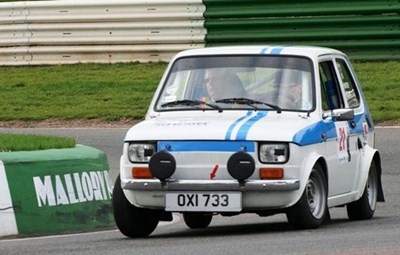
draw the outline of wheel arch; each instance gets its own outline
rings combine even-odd
[[[328,194],[327,179],[326,175],[327,171],[326,162],[323,156],[314,152],[306,159],[303,165],[304,169],[304,173],[302,173],[302,180],[307,179],[301,187],[301,191],[302,191],[300,199],[286,211],[287,219],[292,226],[297,229],[307,229],[318,228],[325,220],[329,218],[328,202],[327,198]]]
[[[374,153],[373,160],[375,163],[377,171],[378,183],[378,194],[377,201],[381,202],[385,202],[383,187],[381,179],[382,172],[381,159],[379,151],[377,151]]]
[[[303,192],[305,188],[306,184],[307,181],[310,176],[313,169],[316,164],[319,164],[323,170],[327,185],[327,190],[329,190],[328,181],[328,172],[327,163],[324,157],[316,152],[312,152],[305,160],[302,165],[301,169],[305,169],[304,170],[300,178],[300,191],[298,197],[296,198],[296,202],[300,199]]]
[[[366,184],[367,184],[370,166],[374,162],[376,167],[378,180],[378,194],[377,201],[381,202],[385,202],[384,196],[383,187],[381,179],[382,172],[381,159],[379,151],[367,145],[367,146],[364,147],[364,154],[363,161],[361,165],[361,170],[362,174],[360,180],[358,188],[359,194],[358,198],[362,196]]]
[[[318,163],[322,167],[323,171],[327,184],[327,187],[329,191],[329,184],[328,179],[329,181],[328,168],[327,163],[325,159],[321,156],[315,163],[314,165]]]
[[[327,163],[325,159],[322,155],[315,153],[314,153],[308,157],[308,160],[306,160],[305,168],[303,169],[307,169],[307,178],[309,177],[313,168],[316,164],[318,164],[322,167],[325,178],[327,182],[329,178],[328,172],[328,168]]]

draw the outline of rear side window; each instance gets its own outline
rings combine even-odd
[[[350,71],[345,61],[341,59],[337,59],[336,61],[340,77],[343,87],[345,91],[345,96],[348,102],[350,108],[356,108],[360,106],[360,102],[359,95],[358,91],[357,91],[355,83]]]

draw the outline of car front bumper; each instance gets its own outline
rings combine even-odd
[[[214,191],[289,191],[298,190],[300,187],[300,182],[298,179],[282,180],[253,180],[242,182],[234,180],[167,180],[163,182],[156,179],[121,179],[121,187],[126,190],[141,191]]]

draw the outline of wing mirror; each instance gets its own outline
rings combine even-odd
[[[328,114],[324,114],[323,117],[325,119],[329,117],[333,118],[334,121],[349,121],[354,119],[354,110],[352,109],[334,109]]]

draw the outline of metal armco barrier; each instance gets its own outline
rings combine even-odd
[[[109,181],[107,160],[104,153],[94,148],[79,145],[71,149],[56,149],[40,151],[14,152],[0,152],[0,236],[15,235],[25,236],[29,235],[52,234],[64,232],[91,230],[98,228],[111,227],[115,225],[112,215],[111,202],[111,186]]]
[[[352,59],[377,60],[400,59],[400,0],[361,0],[357,1],[347,0],[282,0],[278,1],[272,0],[203,0],[207,10],[204,15],[206,19],[205,24],[207,31],[206,41],[208,46],[213,45],[248,44],[258,44],[266,42],[277,45],[310,45],[330,47],[339,49],[347,53]]]
[[[203,25],[204,21],[203,15],[205,8],[200,0],[149,0],[145,1],[117,0],[88,0],[82,1],[70,0],[62,1],[44,1],[0,3],[0,65],[16,65],[55,64],[85,62],[101,62],[106,63],[136,61],[144,62],[155,61],[168,61],[176,53],[186,49],[204,47],[205,30]]]
[[[316,0],[183,0],[61,0],[59,1],[41,1],[0,3],[0,65],[23,65],[56,64],[95,62],[101,63],[167,61],[179,51],[207,46],[255,44],[274,45],[310,45],[336,48],[345,52],[353,59],[370,60],[400,60],[400,0],[328,0],[324,1]]]

